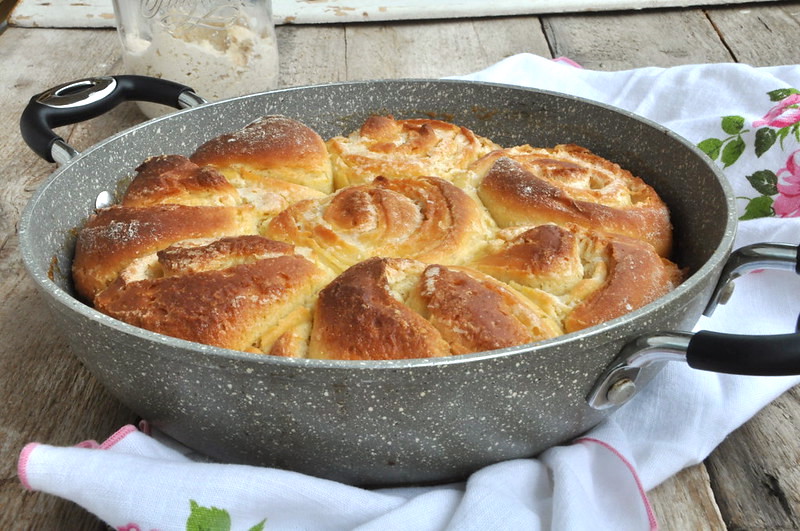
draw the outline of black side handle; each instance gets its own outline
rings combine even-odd
[[[99,116],[126,101],[143,101],[167,105],[178,109],[205,103],[203,99],[198,97],[190,87],[172,81],[144,76],[126,75],[118,75],[83,79],[63,84],[33,96],[21,115],[20,126],[22,137],[31,149],[42,158],[50,162],[57,162],[53,155],[54,144],[58,143],[67,151],[76,154],[52,128],[80,122]]]
[[[701,331],[693,335],[686,350],[686,360],[689,366],[699,369],[732,374],[771,376],[800,374],[800,333],[800,320],[798,320],[795,334],[752,336]],[[722,273],[716,290],[706,311],[707,315],[711,313],[718,302],[723,302],[726,297],[721,295],[726,290],[729,297],[731,284],[736,278],[747,272],[763,268],[793,271],[800,275],[800,246],[784,243],[760,243],[743,247],[732,253]]]
[[[727,334],[705,331],[700,331],[693,335],[686,351],[686,360],[689,366],[698,369],[722,373],[761,376],[800,375],[800,335],[794,334],[755,336]]]
[[[795,271],[799,276],[800,274],[800,246],[799,244],[797,248],[796,257]]]

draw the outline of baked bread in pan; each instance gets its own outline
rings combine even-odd
[[[333,179],[330,160],[324,141],[316,132],[297,121],[283,116],[265,116],[234,132],[216,137],[199,146],[191,158],[196,165],[217,167],[232,182],[240,185],[247,182],[261,184],[266,178],[271,185],[275,181],[290,183],[312,188],[323,193],[333,192]]]
[[[672,233],[667,206],[642,179],[579,146],[565,145],[539,149],[529,146],[503,147],[463,127],[433,119],[397,120],[389,116],[370,117],[357,132],[325,141],[312,129],[288,117],[266,116],[237,131],[211,139],[190,156],[162,155],[143,161],[118,205],[99,210],[78,233],[72,276],[78,295],[101,312],[136,326],[178,338],[232,349],[278,356],[357,360],[384,360],[458,355],[525,344],[584,329],[635,310],[669,292],[682,281],[683,272],[668,259]]]
[[[490,140],[477,135],[469,129],[439,120],[429,119],[415,119],[397,120],[390,116],[372,116],[366,120],[359,130],[346,137],[340,136],[328,139],[327,146],[332,162],[336,189],[355,184],[362,184],[372,181],[375,177],[382,176],[390,179],[435,176],[458,184],[466,176],[468,167],[479,158],[501,147]]]
[[[478,195],[500,227],[548,223],[572,223],[603,232],[629,236],[649,242],[661,256],[668,256],[671,248],[672,230],[668,209],[652,187],[611,161],[602,158],[579,146],[571,145],[559,145],[552,148],[537,148],[522,146],[496,151],[476,162],[472,167],[478,180]]]
[[[470,267],[431,264],[409,259],[374,257],[358,263],[337,277],[320,292],[315,309],[308,357],[318,358],[383,360],[410,357],[433,357],[476,352],[518,345],[557,336],[562,333],[559,325],[522,294],[503,283]]]
[[[267,237],[312,249],[317,258],[338,273],[350,266],[373,256],[414,258],[429,263],[464,263],[489,238],[493,223],[482,207],[458,187],[436,177],[399,178],[390,180],[380,176],[366,184],[348,186],[327,197],[297,202],[278,214],[264,227],[263,234]]]
[[[238,350],[259,350],[265,336],[271,336],[276,330],[291,331],[287,325],[293,312],[308,305],[326,276],[325,272],[308,259],[296,253],[293,246],[254,235],[245,235],[209,240],[191,240],[172,245],[156,253],[139,258],[123,269],[118,278],[94,298],[95,307],[102,312],[133,325],[202,343],[224,346]],[[267,347],[282,353],[273,339]]]

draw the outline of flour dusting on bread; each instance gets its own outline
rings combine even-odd
[[[681,283],[685,272],[668,259],[673,245],[668,206],[642,178],[578,145],[503,146],[462,126],[440,120],[371,116],[355,131],[325,140],[311,128],[290,117],[271,115],[202,143],[190,157],[166,154],[143,161],[119,204],[97,211],[79,232],[72,272],[77,295],[97,309],[127,323],[170,336],[221,347],[273,356],[353,360],[387,360],[460,355],[527,344],[581,330],[629,313],[660,298]]]

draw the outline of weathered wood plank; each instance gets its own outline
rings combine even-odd
[[[34,31],[9,28],[1,37],[4,51],[0,58],[0,69],[3,73],[0,103],[5,112],[0,115],[0,129],[8,133],[0,136],[0,162],[4,170],[0,198],[2,242],[0,253],[0,288],[4,296],[0,312],[0,373],[5,379],[0,389],[0,445],[3,457],[0,464],[0,529],[105,529],[97,519],[75,504],[45,494],[25,492],[16,476],[16,458],[24,444],[34,440],[63,445],[75,444],[87,436],[100,437],[108,436],[121,426],[135,420],[135,416],[109,395],[68,349],[63,339],[55,330],[44,304],[24,270],[19,254],[16,227],[22,209],[36,187],[56,167],[36,157],[26,146],[18,133],[18,120],[23,107],[33,94],[66,81],[113,71],[118,61],[116,36],[113,31]],[[120,125],[118,120],[106,119],[106,127],[89,135],[80,133],[82,126],[64,127],[58,131],[72,142],[88,146]],[[66,42],[88,53],[64,53]]]
[[[346,79],[345,32],[344,26],[338,25],[314,26],[293,26],[289,25],[276,28],[279,46],[280,68],[279,85],[285,87],[341,81]]]
[[[515,17],[490,19],[402,23],[387,25],[359,24],[347,27],[347,78],[352,80],[394,78],[434,78],[466,74],[483,68],[510,55],[524,51],[549,56],[549,51],[537,17]]]
[[[603,70],[622,70],[634,67],[655,66],[667,67],[684,64],[731,61],[732,58],[702,10],[655,10],[626,14],[624,22],[615,14],[599,13],[595,14],[546,16],[542,19],[548,41],[555,56],[566,56],[587,68]]]
[[[712,8],[707,10],[708,15],[732,53],[736,61],[757,66],[792,64],[798,63],[798,44],[800,40],[800,2],[789,2],[769,7],[748,5],[749,6]]]
[[[490,3],[483,0],[462,0],[451,2],[432,2],[428,0],[405,0],[401,2],[375,2],[371,0],[338,0],[334,2],[318,1],[272,0],[273,17],[276,24],[283,23],[291,24],[372,22],[430,18],[438,19],[503,15],[518,15],[605,10],[615,10],[749,2],[766,0],[533,0],[496,0]],[[112,27],[114,20],[111,0],[85,0],[78,2],[71,0],[21,0],[12,15],[12,23],[19,26],[32,27]]]
[[[26,442],[40,441],[58,445],[73,445],[90,435],[102,438],[109,436],[121,426],[135,421],[136,417],[109,394],[80,363],[54,328],[44,304],[36,296],[31,282],[13,274],[13,283],[6,279],[1,283],[8,302],[0,312],[0,333],[5,339],[0,369],[3,373],[16,375],[20,385],[4,386],[1,445],[7,458],[2,461],[0,496],[4,510],[0,512],[0,529],[102,529],[97,519],[78,506],[46,494],[25,492],[16,477],[15,458]]]
[[[796,387],[783,395],[756,415],[752,420],[730,435],[706,461],[709,474],[723,518],[731,529],[800,529],[800,449],[797,444],[797,436],[800,426],[800,387]]]
[[[727,529],[714,499],[709,482],[708,474],[704,465],[700,464],[683,470],[648,493],[648,497],[661,529],[674,530],[714,531]]]

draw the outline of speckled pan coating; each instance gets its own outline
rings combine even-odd
[[[459,479],[478,468],[505,459],[530,456],[580,434],[599,423],[608,412],[599,413],[586,406],[585,398],[595,380],[627,341],[647,331],[689,329],[699,317],[732,244],[735,222],[732,194],[718,170],[690,144],[661,127],[610,108],[563,95],[490,84],[449,81],[404,80],[337,84],[281,90],[224,101],[152,120],[106,140],[54,173],[28,204],[19,228],[23,259],[77,356],[108,389],[134,411],[177,440],[218,460],[286,468],[359,485],[425,483]],[[398,117],[435,117],[461,124],[504,145],[577,143],[621,164],[653,185],[672,209],[677,247],[674,259],[693,274],[680,288],[644,308],[594,328],[533,345],[432,361],[360,362],[283,359],[219,349],[154,334],[111,319],[74,300],[69,275],[75,228],[84,223],[100,190],[113,189],[144,157],[165,153],[190,154],[198,144],[221,133],[235,130],[264,114],[282,114],[299,119],[327,137],[352,131],[371,113],[390,113]]]

